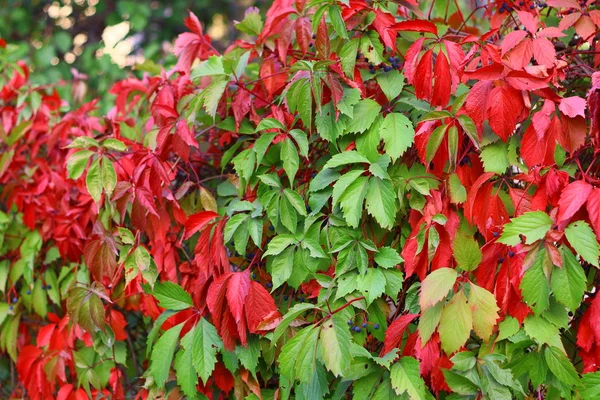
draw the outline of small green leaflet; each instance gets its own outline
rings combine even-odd
[[[272,337],[272,345],[276,344],[277,341],[283,334],[292,322],[301,314],[306,311],[310,310],[315,309],[316,306],[310,303],[299,303],[290,308],[287,312],[275,330]]]
[[[193,330],[193,336],[191,340],[192,362],[197,373],[205,384],[209,378],[216,363],[216,351],[223,348],[223,343],[214,326],[208,322],[205,318],[201,318]]]
[[[443,307],[443,302],[438,302],[437,304],[423,311],[419,320],[418,329],[419,334],[422,343],[427,343],[438,326],[441,318]]]
[[[352,339],[347,325],[342,315],[338,313],[334,315],[323,323],[321,330],[319,346],[321,352],[321,356],[328,370],[332,372],[335,376],[342,376],[343,372],[350,363],[352,359],[350,351]]]
[[[389,180],[384,180],[371,176],[366,194],[366,208],[368,213],[374,217],[382,228],[391,229],[395,222],[397,210],[396,194],[391,181]]]
[[[502,174],[511,166],[508,157],[508,144],[500,140],[484,147],[481,151],[480,157],[484,165],[485,172],[494,172],[498,174]]]
[[[553,222],[547,214],[541,211],[535,211],[531,212],[527,212],[520,216],[512,219],[510,223],[506,224],[502,233],[497,242],[512,246],[519,244],[521,242],[520,237],[521,234],[526,237],[525,244],[531,244],[545,237],[546,234],[551,227]]]
[[[568,307],[571,311],[575,311],[580,305],[586,288],[587,282],[583,269],[573,253],[565,246],[561,247],[563,263],[562,268],[554,267],[551,278],[551,285],[552,291],[557,301]]]
[[[88,150],[82,150],[72,154],[67,161],[67,165],[68,177],[75,180],[79,178],[83,173],[90,157],[95,153],[89,150]]]
[[[471,283],[468,303],[471,308],[473,317],[473,329],[478,336],[487,342],[491,335],[499,317],[498,311],[499,311],[494,295],[487,290]]]
[[[581,386],[579,376],[573,365],[567,356],[559,349],[555,347],[546,347],[544,350],[544,357],[551,372],[562,382],[568,385],[575,386]]]
[[[369,268],[366,274],[360,275],[357,279],[357,286],[362,293],[365,298],[368,307],[375,299],[376,299],[384,293],[386,284],[386,280],[384,275],[379,269],[375,268]]]
[[[438,329],[442,348],[447,354],[453,353],[463,346],[469,337],[473,324],[473,320],[472,311],[462,290],[453,296],[449,303],[443,309]]]
[[[390,376],[392,387],[397,395],[399,396],[405,393],[409,396],[410,399],[426,399],[426,391],[424,382],[420,375],[419,367],[419,363],[414,357],[403,357],[393,365],[390,371]]]
[[[423,311],[436,304],[446,297],[448,293],[453,287],[458,275],[456,270],[449,268],[441,268],[434,271],[427,276],[422,283],[420,298],[420,306]]]
[[[95,202],[98,203],[100,200],[102,193],[103,186],[102,173],[99,162],[99,159],[95,159],[92,163],[87,173],[86,180],[86,186],[89,193]]]
[[[466,189],[462,184],[457,174],[454,173],[450,175],[448,182],[448,186],[450,194],[451,202],[455,204],[460,204],[465,202],[467,198],[467,194]]]
[[[411,122],[407,117],[399,113],[390,113],[385,118],[381,127],[380,134],[385,143],[384,150],[394,162],[413,144],[415,131]]]
[[[546,250],[542,249],[535,255],[535,259],[533,263],[523,276],[520,287],[522,291],[523,298],[534,311],[538,315],[549,307],[550,286],[547,278],[544,272],[544,265],[549,262],[549,257]]]
[[[391,268],[396,266],[403,262],[402,257],[398,253],[396,249],[389,247],[379,247],[374,257],[375,262],[380,266],[386,268]]]
[[[157,341],[153,347],[151,357],[151,363],[147,373],[154,378],[154,383],[160,388],[162,388],[167,380],[174,352],[176,348],[180,333],[185,323],[181,323],[166,331]]]
[[[386,73],[381,73],[376,76],[376,79],[381,89],[384,93],[388,101],[391,101],[398,96],[401,92],[404,86],[404,75],[396,70],[393,70]]]
[[[482,252],[476,240],[470,236],[458,231],[452,244],[453,255],[459,267],[466,271],[471,271],[477,268],[477,266],[482,262]]]
[[[587,222],[583,221],[577,221],[570,224],[565,229],[565,234],[570,244],[575,250],[584,260],[597,267],[599,266],[598,261],[600,254],[600,246],[593,231]]]
[[[168,281],[163,282],[156,282],[154,286],[154,290],[147,289],[145,293],[151,294],[158,300],[160,306],[166,309],[177,311],[186,309],[192,307],[193,303],[190,294],[178,285]]]

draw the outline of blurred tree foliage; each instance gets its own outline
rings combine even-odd
[[[101,109],[107,103],[101,99],[111,96],[107,92],[113,82],[124,78],[131,70],[125,66],[134,66],[134,73],[141,74],[145,70],[159,68],[158,64],[168,68],[175,60],[172,54],[172,40],[184,30],[183,20],[189,11],[194,12],[201,20],[208,33],[215,39],[214,46],[222,50],[235,39],[236,31],[232,25],[234,20],[242,20],[246,9],[258,2],[254,0],[25,0],[0,0],[0,37],[10,45],[16,47],[12,53],[15,58],[27,61],[32,69],[31,81],[41,85],[62,80],[69,81],[74,80],[84,81],[86,89],[85,101],[99,96]],[[65,83],[61,90],[68,91],[72,90],[70,83]]]

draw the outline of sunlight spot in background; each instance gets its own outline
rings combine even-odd
[[[228,27],[222,14],[215,14],[212,20],[212,25],[208,28],[207,32],[210,37],[215,40],[220,40],[226,35],[228,31]]]
[[[130,30],[130,22],[124,21],[118,24],[106,27],[102,35],[102,39],[104,43],[105,47],[101,49],[97,52],[97,56],[100,57],[105,54],[109,55],[116,64],[122,67],[128,65],[130,65],[131,61],[128,57],[132,50],[136,39],[132,37],[126,38]]]

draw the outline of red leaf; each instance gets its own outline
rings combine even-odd
[[[402,339],[404,333],[409,324],[419,315],[417,314],[407,314],[401,316],[391,323],[385,333],[384,345],[381,351],[380,355],[382,356],[386,354],[393,349],[401,347]]]
[[[556,58],[556,52],[553,44],[546,38],[541,37],[533,40],[533,56],[538,64],[542,65],[551,66],[555,64]]]
[[[197,232],[202,229],[211,221],[220,215],[212,211],[203,211],[198,213],[194,214],[188,218],[185,224],[185,234],[184,239],[188,239]]]
[[[493,80],[500,79],[504,74],[504,70],[505,68],[502,64],[496,63],[483,67],[473,71],[465,71],[464,75],[467,79],[484,80]]]
[[[573,96],[571,97],[563,98],[560,102],[559,107],[560,111],[564,114],[572,118],[580,116],[585,118],[586,100],[578,96]]]
[[[275,303],[273,298],[267,290],[257,282],[252,281],[246,299],[246,307],[245,311],[247,320],[248,328],[251,333],[255,333],[274,329],[281,316]]]
[[[408,31],[426,33],[431,33],[437,36],[438,34],[437,26],[432,22],[424,20],[418,20],[409,20],[400,22],[395,24],[393,28],[398,31]]]
[[[492,129],[505,143],[513,133],[516,127],[516,124],[521,115],[524,105],[522,96],[520,92],[507,85],[501,85],[491,90],[489,102],[490,106],[489,113],[489,124]]]
[[[586,206],[588,214],[592,227],[593,227],[597,237],[600,238],[600,189],[596,188],[589,194]]]
[[[158,213],[155,202],[154,203],[154,198],[151,192],[147,188],[142,186],[139,186],[135,188],[136,200],[149,212],[157,217],[159,216]]]
[[[440,106],[445,107],[449,100],[451,92],[451,79],[448,61],[445,55],[441,51],[437,57],[435,69],[434,73],[435,79],[431,103],[432,106]]]
[[[235,319],[236,323],[239,323],[243,316],[244,312],[244,305],[251,281],[250,279],[249,270],[244,270],[246,271],[231,274],[231,278],[229,280],[226,294],[228,305]]]
[[[295,25],[296,39],[299,46],[304,56],[308,50],[311,39],[312,34],[311,33],[311,22],[307,17],[303,17],[296,20]]]
[[[570,220],[577,211],[584,205],[593,189],[592,185],[582,180],[578,180],[570,184],[563,190],[558,203],[559,210],[556,218],[559,225]]]
[[[419,62],[414,80],[415,93],[418,98],[427,100],[431,99],[432,91],[432,57],[433,55],[432,50],[428,50],[423,56]]]

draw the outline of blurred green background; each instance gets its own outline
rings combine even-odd
[[[32,70],[31,79],[33,83],[42,85],[62,80],[70,81],[82,74],[87,84],[85,99],[100,98],[101,109],[109,106],[107,91],[113,83],[133,73],[139,76],[144,70],[155,71],[159,64],[167,68],[174,65],[173,43],[177,35],[187,30],[183,22],[189,11],[194,12],[201,21],[205,30],[212,38],[214,46],[222,51],[237,38],[238,31],[233,28],[233,20],[242,21],[246,8],[253,6],[264,7],[268,1],[243,0],[24,0],[0,0],[0,37],[13,47],[10,56],[16,60],[25,60]]]

